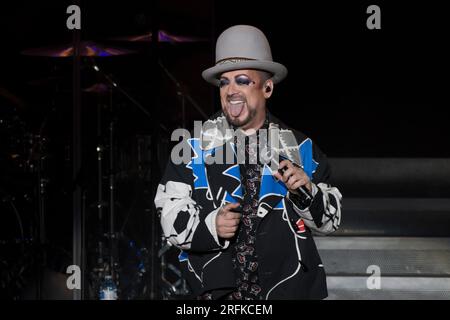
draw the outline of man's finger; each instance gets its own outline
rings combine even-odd
[[[218,228],[227,227],[234,227],[239,225],[240,221],[236,219],[231,219],[233,220],[223,220],[218,223]]]
[[[287,181],[291,175],[292,176],[294,173],[294,169],[291,167],[284,171],[283,176],[283,180],[286,180]]]
[[[237,212],[229,211],[227,211],[224,216],[225,219],[230,220],[240,220],[241,216],[241,214]]]
[[[298,181],[301,180],[300,178],[295,175],[293,175],[289,177],[286,182],[286,185],[292,186],[294,184]]]
[[[280,168],[287,167],[289,168],[291,165],[291,161],[287,160],[282,160],[279,164],[279,166]]]
[[[236,226],[224,226],[220,228],[221,233],[232,233],[236,232],[236,231],[238,227]]]
[[[232,210],[237,208],[238,206],[239,208],[240,203],[238,202],[236,203],[229,203],[224,206],[223,209],[228,211],[232,211]]]
[[[221,235],[221,238],[228,239],[233,238],[235,234],[236,233],[223,233],[225,234]]]
[[[224,226],[234,226],[239,225],[240,221],[240,219],[226,219],[228,220],[224,220],[223,223]]]
[[[291,189],[295,190],[299,188],[300,186],[306,184],[301,180],[300,180],[296,182],[292,185]]]

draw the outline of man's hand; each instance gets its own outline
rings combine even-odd
[[[302,169],[298,167],[293,165],[291,161],[287,160],[280,161],[279,168],[287,167],[282,176],[279,172],[273,174],[277,179],[283,181],[288,189],[292,193],[298,194],[297,190],[299,187],[304,185],[311,193],[312,189],[312,186],[308,176],[306,174]]]
[[[233,211],[239,207],[240,203],[229,203],[220,209],[216,217],[216,230],[219,237],[226,239],[232,238],[235,234],[238,228],[241,216],[241,214]]]

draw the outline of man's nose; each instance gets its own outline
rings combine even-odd
[[[241,93],[240,88],[236,83],[235,81],[230,81],[229,85],[227,87],[227,94],[230,98],[233,94]]]

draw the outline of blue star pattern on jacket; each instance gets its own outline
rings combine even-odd
[[[183,262],[188,260],[188,253],[182,250],[181,249],[179,256],[178,254],[178,258],[179,262]]]
[[[241,199],[243,199],[243,192],[241,182],[240,168],[238,164],[236,164],[226,169],[222,174],[226,176],[228,176],[238,181],[239,184],[232,193],[231,195],[227,193],[225,199],[228,203],[229,202],[235,203],[237,201],[232,197],[237,197]]]
[[[200,144],[200,140],[197,138],[192,138],[187,140],[194,153],[192,160],[185,167],[192,170],[194,178],[194,189],[208,189],[208,182],[205,163],[205,156],[212,154],[212,150],[202,150]]]
[[[194,153],[193,157],[186,167],[192,170],[194,178],[194,189],[208,189],[208,181],[205,163],[206,156],[214,154],[215,149],[206,150],[202,150],[200,146],[200,140],[197,138],[190,138],[188,142]],[[282,181],[277,181],[273,176],[269,166],[266,164],[263,168],[259,198],[260,201],[269,196],[275,196],[284,197],[287,193],[287,189]],[[308,138],[303,141],[298,147],[299,156],[302,162],[302,168],[312,181],[312,176],[319,164],[313,158],[312,140]],[[241,182],[239,165],[235,164],[221,173],[236,180],[240,183],[231,194],[227,193],[225,197],[225,201],[235,203],[236,201],[235,197],[242,199],[243,192]],[[273,209],[281,209],[284,207],[281,200]]]
[[[278,181],[272,174],[272,172],[269,166],[265,165],[264,165],[261,182],[261,186],[260,191],[259,198],[261,201],[265,197],[269,195],[274,195],[285,196],[287,192],[287,189],[285,185],[282,181]]]
[[[318,166],[318,162],[314,160],[312,154],[313,156],[312,142],[310,138],[306,138],[299,146],[300,159],[302,160],[302,167],[304,171],[308,176],[310,180],[312,180],[312,176]]]

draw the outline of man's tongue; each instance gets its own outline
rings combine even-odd
[[[243,109],[244,105],[244,103],[242,102],[240,103],[231,103],[230,106],[230,112],[233,117],[238,117],[241,113]]]

